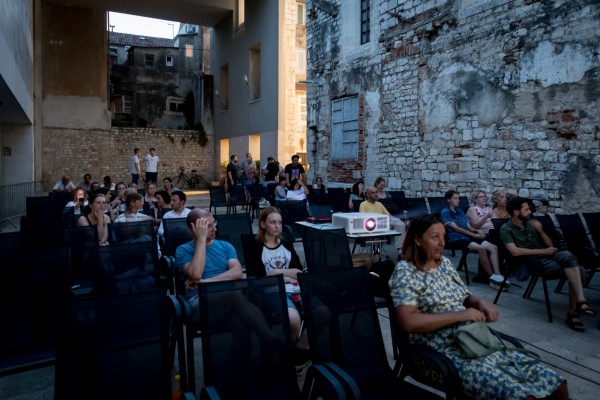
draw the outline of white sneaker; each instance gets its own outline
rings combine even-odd
[[[494,287],[499,288],[502,283],[505,279],[503,275],[499,274],[494,274],[489,277],[490,285],[490,286]],[[507,280],[504,284],[504,289],[510,287],[510,282]]]

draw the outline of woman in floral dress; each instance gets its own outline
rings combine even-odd
[[[479,321],[494,322],[498,317],[498,309],[490,303],[471,294],[460,278],[449,260],[442,256],[445,231],[443,223],[434,215],[428,214],[417,217],[411,221],[403,247],[404,260],[398,263],[390,281],[391,292],[400,326],[409,334],[411,343],[419,343],[428,345],[451,359],[459,372],[465,394],[476,399],[533,399],[537,398],[568,399],[567,383],[560,375],[539,363],[532,365],[525,381],[520,382],[497,366],[499,362],[509,359],[518,362],[532,359],[523,353],[496,352],[486,356],[474,359],[467,358],[455,342],[455,329],[462,324]]]

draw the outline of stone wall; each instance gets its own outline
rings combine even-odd
[[[179,174],[179,167],[184,166],[187,171],[195,169],[209,182],[215,180],[214,161],[214,143],[213,136],[208,137],[208,144],[202,148],[195,139],[196,131],[178,130],[166,130],[143,128],[113,128],[109,131],[51,129],[45,128],[43,136],[43,167],[42,177],[45,190],[50,190],[52,186],[64,174],[70,175],[75,185],[81,181],[85,173],[91,173],[92,179],[101,182],[103,176],[110,175],[114,183],[122,180],[130,183],[129,161],[135,147],[140,148],[140,157],[143,177],[145,164],[143,160],[150,147],[154,147],[160,159],[158,176],[160,181],[167,176],[174,178]]]
[[[600,5],[596,0],[570,1],[407,0],[371,1],[371,25],[378,27],[370,42],[347,54],[340,50],[344,40],[340,32],[346,30],[344,17],[349,15],[342,0],[307,0],[307,21],[308,78],[325,82],[308,94],[308,153],[313,173],[323,176],[331,183],[348,182],[348,176],[330,160],[331,100],[356,94],[365,96],[361,124],[364,128],[364,176],[368,185],[379,175],[387,176],[389,188],[404,190],[408,196],[438,196],[450,188],[466,194],[481,189],[490,192],[496,188],[514,188],[522,195],[545,201],[553,212],[600,210],[600,58]]]

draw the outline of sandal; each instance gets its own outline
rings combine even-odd
[[[597,312],[593,309],[591,307],[588,303],[587,301],[583,301],[579,302],[576,302],[576,308],[577,312],[583,315],[588,316],[592,316],[590,317],[596,316]],[[586,306],[586,308],[582,308],[582,306]]]
[[[580,315],[577,313],[568,312],[567,315],[566,319],[566,323],[568,327],[575,331],[580,332],[585,332],[585,328],[583,324],[580,319]]]

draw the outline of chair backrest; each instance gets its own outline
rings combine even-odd
[[[265,269],[260,265],[256,265],[250,260],[253,260],[252,253],[256,240],[256,236],[252,234],[242,234],[241,239],[244,257],[245,261],[246,275],[250,277],[262,276],[264,274],[260,273]]]
[[[399,210],[398,213],[402,213],[402,211],[406,209],[406,206],[405,201],[406,197],[404,191],[387,191],[388,195],[390,196],[391,200],[395,205],[398,210]]]
[[[301,221],[306,221],[308,217],[308,212],[306,206],[306,201],[283,201],[279,202],[279,208],[281,212],[282,216],[282,224],[291,227],[295,239],[300,238],[300,232],[296,223],[294,222]]]
[[[592,213],[582,213],[587,225],[594,244],[597,249],[600,248],[600,212],[594,212]]]
[[[312,205],[312,203],[309,207],[310,211],[310,215],[309,220],[316,222],[331,222],[332,216],[332,210],[330,205]]]
[[[573,214],[569,215],[563,214],[554,214],[559,224],[564,239],[568,249],[574,253],[577,254],[582,247],[591,247],[591,243],[579,214]]]
[[[352,257],[345,229],[306,229],[301,232],[307,270],[310,272],[333,269],[348,268],[352,268]]]
[[[242,234],[252,234],[253,232],[249,213],[238,213],[240,214],[218,215],[214,215],[217,222],[217,238],[229,241],[235,248],[240,263],[244,266],[245,262],[241,237]]]
[[[157,287],[159,275],[156,250],[157,244],[155,240],[142,242],[117,244],[98,248],[98,260],[93,266],[92,278],[94,294],[132,293],[153,290]]]
[[[392,198],[387,198],[383,199],[379,199],[379,202],[383,204],[383,205],[386,209],[391,215],[396,215],[401,214],[403,210],[399,208],[396,202],[394,202]]]
[[[352,200],[353,206],[353,210],[351,211],[358,212],[359,212],[360,206],[361,203],[366,200],[358,199],[360,200]]]
[[[347,372],[359,385],[368,384],[390,377],[391,373],[384,347],[380,325],[373,298],[370,275],[366,268],[350,268],[341,270],[309,273],[299,275],[305,318],[311,351],[313,355],[313,363],[334,362]]]
[[[127,399],[138,398],[162,400],[171,397],[167,323],[166,298],[163,292],[156,290],[143,293],[123,295],[84,297],[75,298],[63,307],[60,320],[57,350],[55,384],[55,395],[57,399],[79,398],[94,399]]]
[[[247,201],[246,200],[245,191],[243,186],[239,185],[235,185],[229,188],[230,198],[230,204],[233,205],[245,205]]]
[[[439,216],[441,212],[444,208],[448,207],[448,203],[445,199],[444,197],[429,197],[427,198],[429,205],[430,213]]]
[[[561,236],[557,230],[551,217],[547,214],[545,215],[535,216],[531,217],[534,218],[540,222],[544,231],[550,238],[552,242],[554,247],[558,248],[559,250],[563,248]]]
[[[310,187],[310,191],[308,196],[308,200],[311,205],[323,205],[328,203],[328,194],[323,191],[322,189],[318,189]]]
[[[156,237],[154,229],[154,224],[153,220],[144,220],[146,221],[141,221],[121,223],[114,223],[108,224],[109,234],[109,242],[111,245],[116,244],[131,243],[147,241],[156,241]]]
[[[459,199],[459,208],[460,208],[466,213],[468,210],[470,206],[470,202],[467,196],[460,196]]]
[[[405,207],[406,205],[404,216],[405,220],[409,220],[417,216],[428,212],[427,206],[425,198],[405,198]]]
[[[186,223],[186,218],[168,218],[162,220],[164,232],[163,239],[164,237],[164,245],[162,249],[162,254],[172,256],[174,256],[178,246],[192,240],[193,235]]]
[[[68,251],[63,249],[33,252],[19,247],[19,239],[12,235],[2,234],[2,247],[10,244],[15,247],[2,250],[2,279],[0,279],[0,319],[3,327],[0,331],[0,376],[8,375],[50,365],[54,362],[57,320],[59,315],[58,306],[62,300],[70,296],[70,286],[68,278]]]
[[[250,203],[253,207],[253,208],[257,209],[258,207],[258,203],[262,197],[266,199],[268,196],[266,189],[262,184],[252,184],[254,185],[249,185],[247,188],[251,198]]]
[[[285,290],[282,275],[257,278],[200,284],[200,321],[202,328],[202,352],[205,385],[215,387],[221,399],[256,398],[296,398],[298,393],[295,369],[289,359],[288,352],[291,347],[291,340]],[[231,383],[234,376],[235,384]]]
[[[98,232],[96,226],[85,226],[65,229],[64,235],[65,245],[69,252],[69,261],[71,276],[70,275],[71,284],[74,289],[91,288],[92,285],[91,272],[88,267],[98,260]]]
[[[348,212],[348,202],[349,196],[346,192],[344,188],[328,188],[327,202],[330,204],[334,212]]]
[[[210,201],[209,210],[214,207],[214,213],[217,214],[217,207],[227,207],[227,200],[225,191],[223,186],[209,186]]]

